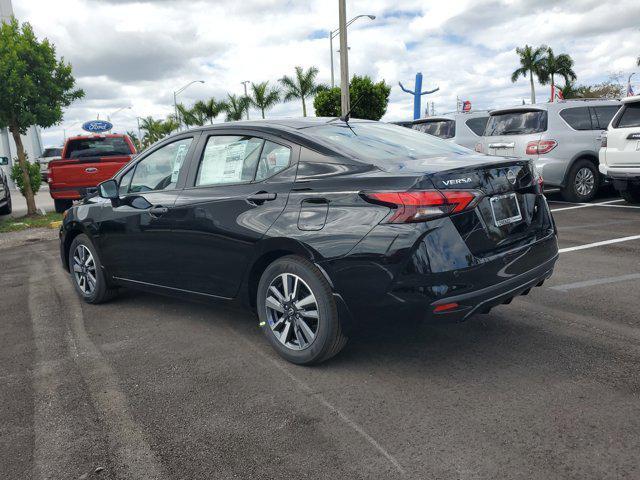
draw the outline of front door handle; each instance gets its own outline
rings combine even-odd
[[[151,207],[148,211],[151,217],[157,218],[167,213],[170,210],[166,207],[158,206],[153,206],[155,207]]]
[[[277,193],[258,192],[254,194],[247,197],[247,201],[252,204],[259,205],[263,204],[266,201],[274,201],[277,197]]]

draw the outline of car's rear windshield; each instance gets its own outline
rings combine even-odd
[[[636,102],[632,103],[629,103],[625,105],[622,113],[619,118],[617,122],[616,128],[623,128],[640,127],[640,102]]]
[[[547,112],[543,110],[519,110],[493,114],[489,118],[484,132],[484,136],[508,135],[517,135],[538,133],[546,131],[547,127]]]
[[[46,148],[43,152],[42,157],[48,158],[49,157],[60,157],[62,153],[62,149],[60,148]]]
[[[434,120],[413,125],[413,129],[444,139],[449,139],[455,136],[455,120]]]
[[[71,159],[89,157],[96,157],[120,155],[128,155],[132,153],[128,144],[123,137],[98,137],[96,138],[88,138],[69,140],[67,147],[66,156]]]
[[[317,140],[349,155],[359,159],[390,161],[388,160],[416,159],[439,155],[468,154],[473,153],[465,148],[430,135],[426,135],[418,131],[390,124],[380,123],[352,122],[348,124],[342,123],[334,123],[316,126],[305,129],[305,133]]]

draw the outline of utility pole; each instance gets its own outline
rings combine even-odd
[[[339,6],[340,54],[341,82],[341,111],[343,117],[350,111],[349,82],[348,57],[347,29],[346,24],[346,0],[339,0]]]
[[[240,83],[242,83],[244,87],[244,91],[245,99],[247,99],[246,115],[246,119],[249,120],[249,108],[247,84],[251,82],[247,81],[244,81]]]

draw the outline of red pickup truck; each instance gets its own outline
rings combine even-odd
[[[48,181],[51,195],[54,200],[56,212],[62,213],[71,206],[73,200],[80,199],[89,194],[94,193],[98,184],[105,180],[109,179],[137,154],[131,139],[127,135],[117,134],[106,134],[71,137],[65,143],[61,158],[50,162],[48,170]]]

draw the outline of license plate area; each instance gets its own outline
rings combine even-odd
[[[490,202],[494,223],[498,227],[518,222],[522,220],[522,216],[517,197],[515,192],[507,194],[490,197]]]

